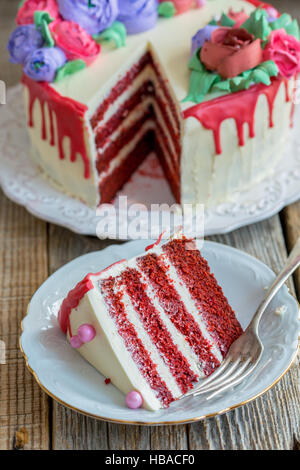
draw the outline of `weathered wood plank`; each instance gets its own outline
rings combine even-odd
[[[0,449],[24,448],[33,449],[49,449],[49,400],[36,383],[33,377],[26,368],[24,359],[19,349],[20,322],[26,311],[28,302],[37,288],[47,278],[47,225],[28,214],[26,210],[8,201],[1,191],[0,199],[0,339],[6,343],[6,365],[0,365]],[[7,87],[16,84],[20,80],[21,68],[9,63],[6,48],[7,38],[15,26],[14,21],[18,1],[2,0],[0,7],[0,79],[5,81]]]
[[[286,242],[288,251],[291,251],[297,240],[300,235],[300,201],[284,209],[281,215],[281,219],[284,227]],[[300,269],[298,269],[294,276],[295,285],[298,297],[300,299]]]
[[[28,214],[26,210],[5,199],[1,191],[0,198],[0,338],[6,344],[6,364],[0,364],[0,449],[10,449],[14,447],[22,447],[27,443],[24,448],[37,449],[47,449],[49,445],[48,398],[41,390],[27,369],[19,347],[20,323],[26,312],[27,306],[33,293],[47,277],[47,241],[46,224]]]

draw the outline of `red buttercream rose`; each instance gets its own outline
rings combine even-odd
[[[95,42],[91,36],[78,24],[72,21],[58,21],[52,22],[49,27],[53,38],[57,46],[61,48],[65,53],[68,59],[70,60],[83,59],[87,65],[93,62],[100,52],[101,48],[99,44]]]
[[[264,51],[264,60],[272,60],[275,62],[279,69],[280,74],[286,78],[290,78],[300,72],[300,43],[294,36],[288,35],[284,29],[280,29],[272,32],[269,37],[269,41]]]
[[[60,18],[59,10],[55,0],[26,0],[24,4],[20,8],[17,15],[16,19],[16,23],[20,25],[25,24],[34,24],[34,11],[44,11],[48,12],[50,16],[54,19]]]
[[[235,11],[231,8],[228,13],[228,17],[234,21],[235,21],[235,23],[234,27],[236,28],[240,28],[241,25],[247,21],[249,17],[244,10],[237,12]]]
[[[221,27],[214,31],[210,41],[206,41],[201,51],[200,57],[202,62],[208,70],[217,72],[222,78],[226,79],[235,77],[245,71],[253,68],[259,65],[263,60],[263,52],[260,39],[254,39],[254,36],[244,29]]]

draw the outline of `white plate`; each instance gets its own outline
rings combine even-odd
[[[134,241],[118,246],[111,246],[101,251],[85,255],[67,264],[51,276],[39,289],[31,300],[27,315],[23,321],[23,331],[20,344],[28,366],[43,389],[56,400],[73,409],[87,415],[114,422],[141,424],[172,424],[191,422],[222,413],[248,402],[266,391],[276,383],[288,369],[296,356],[300,326],[298,302],[288,293],[287,286],[283,287],[263,317],[260,329],[260,335],[265,348],[262,359],[255,372],[237,387],[207,402],[205,396],[190,398],[174,403],[167,409],[153,412],[142,409],[132,411],[126,407],[124,395],[111,385],[105,385],[103,376],[90,365],[70,346],[57,324],[57,313],[62,300],[71,288],[89,272],[96,272],[118,260],[135,256],[143,251],[150,241],[146,241]],[[256,259],[233,248],[212,242],[205,242],[202,251],[235,311],[242,327],[246,328],[265,293],[265,288],[271,284],[274,274],[270,269]]]
[[[7,105],[1,107],[0,118],[0,183],[6,195],[15,202],[26,207],[29,212],[42,219],[68,228],[77,233],[95,236],[97,224],[100,219],[96,212],[79,201],[63,194],[53,188],[29,158],[29,140],[25,126],[25,120],[21,87],[17,86],[8,90],[7,97]],[[286,155],[272,176],[264,180],[253,189],[235,195],[235,199],[231,202],[222,204],[205,212],[205,236],[220,233],[226,233],[242,226],[262,220],[273,215],[278,212],[285,206],[300,199],[300,134],[296,132],[300,125],[300,108],[298,106],[295,117],[295,124],[292,138],[286,149]],[[174,201],[160,168],[156,165],[153,154],[135,174],[119,194],[128,196],[128,204],[136,202],[150,206],[151,203],[166,203],[171,206]],[[152,223],[150,234],[147,223],[141,230],[141,238],[152,238],[163,231],[163,226],[155,228]],[[119,224],[131,222],[127,212],[121,212]],[[103,234],[110,238],[121,238],[113,232]],[[141,214],[142,221],[148,220],[147,214]],[[136,218],[135,214],[132,219]]]

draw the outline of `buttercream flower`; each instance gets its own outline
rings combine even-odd
[[[64,19],[76,22],[90,35],[95,35],[110,27],[117,17],[118,13],[118,0],[56,0],[61,14]]]
[[[191,9],[193,1],[191,0],[171,0],[174,5],[176,10],[176,14],[180,14],[185,12]],[[196,5],[199,7],[200,7],[200,5]],[[159,0],[162,1],[166,1],[164,0]],[[203,6],[202,4],[201,6]]]
[[[205,42],[211,40],[212,33],[217,29],[220,27],[218,26],[212,25],[208,25],[203,28],[197,31],[197,33],[192,37],[191,54],[192,56],[196,50],[203,47]]]
[[[227,16],[235,22],[234,28],[240,28],[241,25],[245,22],[246,22],[249,17],[244,10],[237,12],[235,11],[231,8],[228,13]]]
[[[280,74],[286,78],[290,78],[300,72],[300,43],[294,36],[288,35],[284,29],[280,29],[272,32],[269,37],[269,41],[264,51],[264,60],[273,60],[278,67]]]
[[[51,18],[55,19],[59,18],[59,13],[57,4],[55,0],[26,0],[24,4],[20,8],[17,15],[16,20],[17,24],[21,25],[22,24],[34,24],[34,11],[44,11],[48,12]]]
[[[158,4],[157,0],[123,0],[119,2],[119,14],[117,19],[125,25],[128,34],[134,34],[142,32],[148,30],[152,28],[156,25],[158,14],[157,10]]]
[[[55,42],[56,46],[63,50],[67,58],[70,60],[83,59],[88,66],[94,60],[100,52],[101,48],[85,30],[78,24],[72,21],[58,21],[52,22],[49,27],[52,36]]]
[[[35,50],[43,46],[44,41],[41,34],[34,25],[22,25],[17,27],[11,35],[8,42],[7,48],[9,52],[10,56],[10,62],[15,63],[24,64],[27,56]]]
[[[54,81],[57,69],[61,67],[66,63],[67,59],[65,54],[60,48],[56,47],[45,47],[36,50],[31,54],[27,58],[24,69],[25,74],[30,78],[36,81],[41,81],[52,82]]]
[[[200,57],[202,62],[208,70],[217,72],[224,79],[236,77],[245,71],[253,68],[259,65],[263,60],[263,52],[260,39],[255,39],[247,30],[234,28],[220,27],[212,33],[211,40],[206,42],[201,50]]]

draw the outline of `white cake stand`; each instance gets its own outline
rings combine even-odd
[[[75,199],[63,194],[53,187],[32,162],[29,156],[30,146],[26,128],[22,102],[21,85],[8,89],[6,105],[1,105],[0,112],[0,183],[5,194],[13,201],[26,207],[29,212],[42,219],[68,228],[77,233],[115,239],[134,238],[121,228],[136,223],[137,213],[129,214],[121,209],[118,213],[117,232],[114,211],[104,213],[108,224],[103,228],[103,212],[98,213]],[[277,213],[284,207],[300,198],[300,133],[296,132],[300,124],[300,107],[295,113],[295,123],[291,140],[287,146],[285,155],[271,177],[266,178],[253,189],[235,195],[234,200],[205,211],[204,236],[229,232],[240,227],[263,220]],[[114,202],[115,207],[119,207],[120,196],[127,196],[129,204],[136,203],[145,205],[166,203],[170,206],[175,202],[154,155],[150,155],[144,163],[119,194]],[[137,214],[141,218],[137,238],[155,238],[165,227],[158,221],[158,227],[148,224],[148,211],[142,211]],[[200,228],[196,236],[202,236],[204,231]],[[168,209],[164,209],[161,213],[166,216]]]

